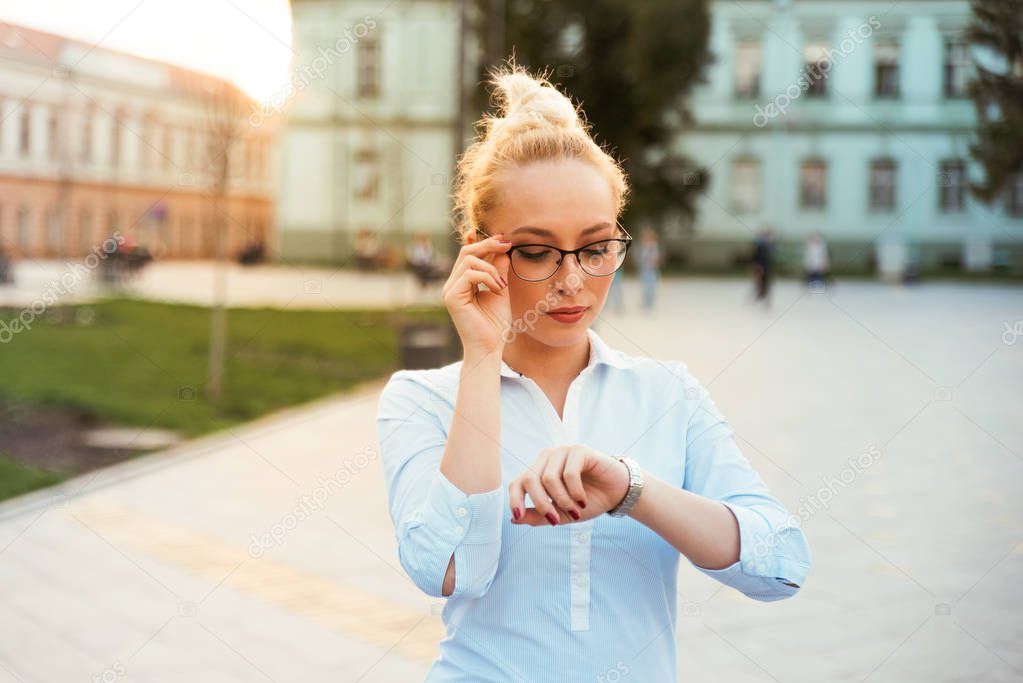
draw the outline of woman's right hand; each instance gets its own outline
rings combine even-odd
[[[464,353],[475,352],[485,354],[500,353],[505,343],[506,332],[511,326],[511,310],[507,279],[510,259],[506,252],[512,242],[503,240],[503,235],[495,235],[481,241],[465,244],[460,250],[448,279],[443,288],[443,300],[461,339]],[[489,291],[480,291],[477,286],[481,283],[485,284]]]

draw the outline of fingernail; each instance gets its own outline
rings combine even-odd
[[[558,521],[558,516],[552,511],[545,514],[546,517],[551,524],[552,525],[557,525]]]
[[[587,506],[586,505],[585,501],[581,500],[578,500],[576,501],[581,508],[585,508]]]
[[[513,507],[513,519],[518,520],[522,515],[521,509],[517,507]]]
[[[578,512],[574,510],[569,510],[569,513],[571,517],[575,520],[579,520],[580,516]]]

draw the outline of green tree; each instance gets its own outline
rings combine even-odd
[[[474,29],[481,45],[479,80],[485,80],[487,70],[513,54],[517,62],[533,71],[549,70],[549,79],[581,103],[598,142],[606,144],[619,158],[629,176],[633,194],[625,216],[626,221],[649,220],[656,229],[670,216],[691,220],[695,213],[695,194],[706,182],[706,171],[673,149],[676,131],[692,122],[684,97],[695,84],[704,81],[704,70],[711,60],[707,47],[710,21],[706,0],[475,0]],[[477,89],[475,107],[482,111],[487,103],[486,94]]]
[[[977,140],[971,147],[971,153],[984,168],[985,177],[981,183],[971,183],[971,190],[982,201],[990,203],[1009,189],[1023,169],[1023,11],[1018,0],[973,0],[971,6],[973,17],[966,34],[970,43],[987,51],[994,58],[988,67],[974,60],[977,71],[976,78],[969,84],[968,91],[974,102],[978,116]]]

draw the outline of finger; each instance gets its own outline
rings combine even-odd
[[[445,302],[449,302],[453,296],[460,303],[471,300],[477,291],[480,283],[485,283],[490,291],[500,294],[504,288],[501,284],[497,282],[491,274],[469,269],[454,283],[450,287],[446,287],[442,295]]]
[[[539,477],[535,472],[530,471],[523,476],[523,482],[533,504],[533,509],[546,519],[548,523],[554,525],[560,521],[560,517],[555,508],[554,504],[550,501]]]
[[[515,523],[520,524],[525,524],[531,526],[552,526],[550,519],[533,507],[529,507],[524,510],[523,518]],[[558,506],[553,506],[553,511],[556,515],[558,520],[558,525],[563,524],[570,523],[574,521],[567,512]]]
[[[585,509],[587,502],[586,492],[581,479],[581,475],[586,459],[586,453],[584,449],[574,448],[568,454],[562,472],[563,481],[568,493],[576,505]]]
[[[568,454],[568,449],[559,448],[549,457],[540,478],[546,491],[556,505],[567,512],[572,519],[579,519],[578,506],[572,498],[563,481],[563,470]]]
[[[506,285],[502,282],[498,281],[495,276],[488,272],[474,269],[470,269],[463,275],[463,279],[467,284],[469,291],[478,291],[478,284],[482,283],[487,285],[489,290],[496,293],[500,293],[505,289]]]
[[[493,253],[499,253],[507,250],[511,244],[511,241],[506,239],[501,233],[476,242],[463,245],[459,251],[459,259],[464,254],[470,254],[480,256]]]
[[[525,509],[524,497],[525,491],[521,477],[513,480],[509,486],[509,503],[512,513],[512,522],[518,522],[523,518]]]
[[[501,275],[499,269],[490,262],[478,257],[469,255],[464,261],[465,266],[463,267],[466,269],[470,268],[476,270],[480,270],[491,273],[497,281],[501,282]]]

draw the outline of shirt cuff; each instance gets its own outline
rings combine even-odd
[[[428,517],[425,521],[430,525],[447,541],[453,545],[462,543],[472,545],[489,543],[500,539],[500,532],[504,507],[504,487],[500,486],[490,491],[478,493],[467,494],[452,483],[439,469],[427,493],[427,505]]]
[[[724,502],[738,522],[740,538],[740,559],[727,567],[716,569],[709,569],[694,565],[703,573],[738,590],[751,598],[767,601],[780,599],[791,596],[799,590],[808,572],[809,563],[789,556],[779,549],[788,542],[787,534],[797,534],[802,542],[799,547],[806,547],[801,530],[791,526],[783,526],[772,529],[768,523],[756,510]]]

